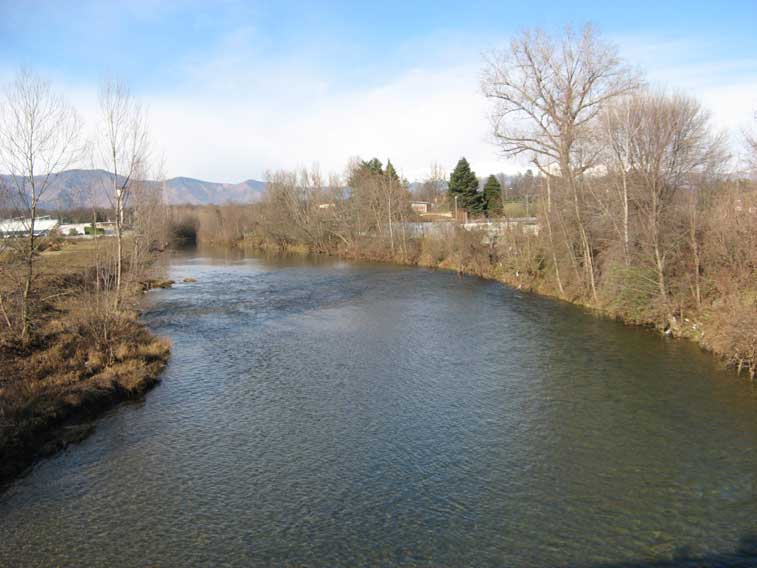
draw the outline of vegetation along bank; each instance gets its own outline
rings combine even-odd
[[[159,374],[169,358],[170,346],[167,340],[153,336],[138,319],[141,290],[136,267],[126,272],[128,281],[118,309],[114,307],[112,290],[108,290],[110,276],[103,261],[111,258],[113,243],[91,240],[66,241],[65,245],[55,244],[40,254],[37,262],[40,276],[36,277],[33,293],[35,308],[28,337],[24,338],[14,332],[12,280],[3,280],[4,307],[8,316],[0,331],[0,474],[0,484],[11,479],[32,464],[37,457],[48,455],[86,436],[91,429],[91,420],[118,402],[138,399],[159,380]]]

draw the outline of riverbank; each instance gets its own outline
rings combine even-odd
[[[28,340],[22,340],[5,330],[0,335],[0,486],[23,472],[39,458],[50,455],[85,437],[92,429],[91,420],[120,402],[138,399],[157,382],[170,354],[170,343],[165,339],[153,336],[139,320],[139,298],[142,292],[137,280],[132,278],[119,310],[113,309],[110,294],[101,291],[93,270],[104,251],[94,241],[69,241],[59,250],[49,250],[39,256],[35,290],[36,310],[34,332]]]
[[[511,287],[577,305],[602,317],[607,317],[629,325],[645,327],[670,337],[687,339],[716,355],[739,374],[754,379],[757,372],[757,291],[742,290],[687,312],[678,307],[677,315],[661,320],[656,311],[647,311],[643,298],[628,300],[628,287],[619,286],[615,295],[611,289],[603,290],[598,303],[589,302],[583,294],[558,289],[546,268],[547,264],[539,247],[538,240],[525,235],[514,235],[502,242],[491,241],[474,232],[458,230],[444,238],[423,237],[407,239],[392,253],[385,239],[369,238],[329,248],[313,249],[303,244],[285,245],[247,238],[226,244],[245,248],[303,254],[324,254],[352,260],[392,263],[453,271],[497,281]]]

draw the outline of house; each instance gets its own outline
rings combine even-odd
[[[63,224],[58,227],[58,231],[62,236],[67,237],[90,236],[94,233],[91,222],[81,223]],[[97,235],[111,236],[115,234],[116,231],[115,222],[109,221],[97,222],[95,225]]]
[[[103,234],[107,236],[116,235],[116,221],[105,221],[103,222],[96,222],[97,234]]]
[[[418,214],[428,214],[432,207],[432,202],[422,201],[411,201],[410,204],[411,209]]]
[[[11,237],[20,237],[28,235],[31,225],[31,219],[27,218],[18,218],[0,221],[0,237],[8,238]],[[58,221],[48,216],[40,216],[35,219],[34,224],[34,236],[45,236],[58,227]]]
[[[88,234],[87,228],[91,228],[91,223],[73,223],[71,224],[63,224],[59,225],[58,229],[59,233],[63,236],[82,236]]]

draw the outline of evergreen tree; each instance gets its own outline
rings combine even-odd
[[[384,174],[383,166],[381,161],[376,158],[370,159],[372,160],[362,162],[362,168],[373,174],[382,175]]]
[[[456,195],[458,199],[457,205],[473,214],[482,212],[484,203],[482,197],[478,190],[479,183],[475,173],[471,171],[470,166],[464,157],[460,159],[450,177],[448,189],[450,204],[454,204]]]
[[[398,185],[400,184],[400,179],[393,165],[390,160],[388,160],[385,172],[385,175]]]
[[[484,209],[488,217],[501,213],[502,207],[502,191],[501,184],[494,175],[490,175],[488,178],[483,190],[483,195]]]

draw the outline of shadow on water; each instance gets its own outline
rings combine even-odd
[[[732,552],[713,553],[701,556],[692,554],[688,547],[679,548],[670,560],[646,560],[602,563],[598,564],[570,564],[563,568],[752,568],[757,567],[757,533],[742,537],[736,550]]]

